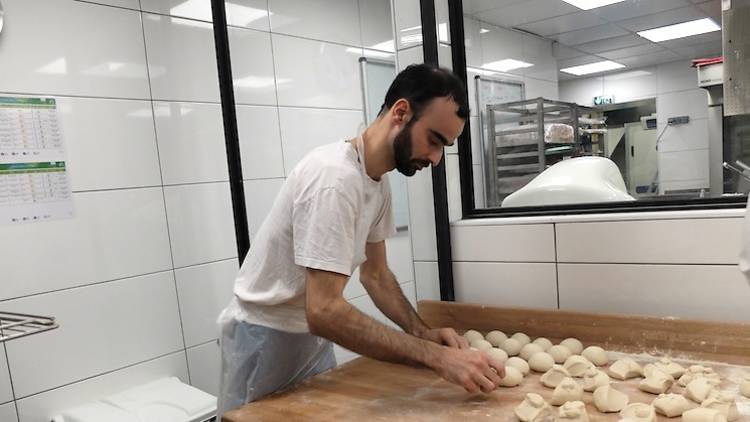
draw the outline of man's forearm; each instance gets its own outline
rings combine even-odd
[[[404,295],[393,273],[389,270],[383,273],[382,278],[374,282],[367,282],[366,288],[372,299],[378,308],[390,319],[400,326],[405,332],[419,337],[430,328],[419,316],[409,301]]]
[[[432,367],[434,362],[438,355],[437,350],[440,346],[436,344],[389,328],[364,314],[343,299],[329,304],[323,309],[308,317],[311,333],[328,339],[354,352],[376,359],[396,363],[402,363]]]

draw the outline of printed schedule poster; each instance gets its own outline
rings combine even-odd
[[[0,224],[14,224],[43,221],[73,217],[72,194],[66,167],[64,146],[54,98],[0,97]]]

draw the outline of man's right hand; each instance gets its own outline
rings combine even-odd
[[[446,380],[463,387],[467,392],[476,393],[480,392],[489,393],[495,390],[505,376],[504,363],[488,356],[483,352],[466,349],[459,349],[440,346],[440,350],[430,367],[439,375]]]

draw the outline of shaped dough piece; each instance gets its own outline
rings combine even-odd
[[[512,338],[516,340],[523,346],[532,342],[529,336],[522,332],[518,332],[513,334],[510,338]]]
[[[708,399],[701,403],[701,407],[719,410],[728,422],[736,421],[740,417],[734,395],[727,392],[720,392],[711,395]]]
[[[653,366],[647,375],[645,379],[640,382],[638,388],[643,391],[654,394],[662,394],[667,392],[671,388],[674,383],[674,378],[670,375]]]
[[[584,391],[589,392],[593,392],[598,388],[602,386],[609,385],[610,381],[610,377],[604,372],[595,368],[591,368],[584,374],[583,381],[583,387]]]
[[[559,406],[568,401],[577,401],[582,399],[583,395],[583,388],[572,378],[567,377],[563,379],[554,390],[550,403],[555,406]]]
[[[560,383],[564,379],[570,377],[570,375],[564,367],[560,365],[553,365],[553,367],[539,378],[543,385],[549,388],[556,388]]]
[[[493,330],[488,333],[484,339],[491,343],[495,347],[500,347],[504,341],[508,338],[504,332],[497,330]]]
[[[523,402],[513,410],[518,419],[523,422],[541,422],[553,420],[553,409],[540,395],[533,393],[527,393]]]
[[[551,369],[555,364],[554,360],[551,355],[545,352],[539,352],[534,354],[528,362],[531,369],[535,371],[543,373]]]
[[[697,375],[702,376],[703,372],[705,368],[701,365],[691,365],[685,372],[678,380],[678,384],[683,387],[687,386]]]
[[[482,334],[475,330],[467,330],[463,335],[463,336],[470,344],[475,341],[477,340],[484,339],[484,337]]]
[[[624,393],[614,389],[609,384],[596,389],[593,394],[594,403],[598,410],[605,413],[622,411],[629,403],[629,397]]]
[[[589,346],[582,351],[581,355],[592,363],[597,366],[604,366],[608,364],[609,360],[606,351],[600,347],[596,346]]]
[[[500,347],[510,356],[517,356],[520,351],[522,344],[517,340],[512,338],[508,338],[508,339],[504,341]]]
[[[594,367],[594,365],[584,357],[579,355],[573,355],[568,358],[563,365],[572,377],[583,377],[586,372],[592,367]]]
[[[504,364],[508,360],[508,356],[506,352],[504,350],[497,348],[491,348],[485,352],[488,356],[493,358],[499,361]]]
[[[684,367],[668,358],[663,358],[654,364],[658,369],[665,373],[671,375],[674,379],[678,379],[687,371]]]
[[[543,337],[539,337],[531,343],[536,344],[542,347],[543,351],[547,351],[553,345],[551,341],[548,339]]]
[[[723,416],[719,410],[699,407],[685,412],[682,415],[682,422],[726,422],[726,418]]]
[[[530,372],[530,368],[528,363],[524,360],[518,357],[510,357],[506,362],[505,366],[511,366],[517,369],[521,372],[524,377]]]
[[[740,392],[744,397],[749,398],[750,398],[750,376],[748,377],[747,377],[741,382],[740,387]]]
[[[493,348],[492,344],[487,341],[483,339],[479,339],[470,343],[470,346],[475,348],[481,351],[485,351],[485,352]]]
[[[609,369],[609,375],[614,378],[620,380],[625,380],[641,376],[642,374],[642,369],[640,365],[631,358],[624,358],[619,360],[618,360],[611,365]]]
[[[707,379],[702,377],[698,377],[693,379],[685,388],[685,396],[690,399],[697,403],[701,403],[708,398],[711,393],[714,389],[714,387]]]
[[[577,355],[581,354],[583,350],[583,345],[578,339],[570,337],[572,338],[567,338],[559,344],[563,346],[570,350],[572,354]]]
[[[571,401],[563,404],[559,409],[558,417],[558,421],[565,422],[588,422],[589,420],[588,415],[585,408],[585,404],[581,401]]]
[[[529,361],[531,357],[535,354],[543,351],[542,347],[538,345],[532,343],[528,343],[521,348],[519,355],[523,360]]]
[[[506,373],[504,378],[500,381],[500,386],[505,387],[515,387],[519,385],[523,380],[523,376],[521,372],[517,368],[510,366],[506,366],[505,371]]]
[[[551,347],[546,351],[554,358],[556,364],[561,364],[565,362],[572,354],[570,350],[564,346],[559,345],[555,345]]]
[[[655,410],[652,406],[642,403],[632,403],[627,406],[620,412],[620,416],[624,419],[628,419],[634,422],[654,422],[657,420]]]
[[[686,411],[694,408],[697,406],[680,394],[661,394],[652,402],[652,406],[655,408],[656,412],[670,418],[680,416]]]

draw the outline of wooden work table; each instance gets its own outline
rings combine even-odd
[[[543,387],[539,381],[539,374],[530,373],[519,387],[499,389],[490,394],[470,394],[440,378],[430,370],[380,362],[365,358],[360,358],[310,379],[291,390],[270,396],[224,415],[223,422],[272,421],[428,421],[484,420],[517,421],[512,411],[523,399],[526,393],[535,392],[549,400],[553,390]],[[532,337],[544,336],[555,342],[567,337],[577,337],[586,345],[595,344],[615,352],[613,358],[622,353],[633,353],[636,360],[645,363],[657,357],[668,355],[684,364],[696,362],[713,367],[724,378],[721,389],[736,392],[739,379],[750,373],[750,324],[723,323],[523,309],[506,309],[455,303],[423,301],[418,306],[419,312],[429,325],[453,327],[462,332],[470,328],[485,332],[497,328],[511,334],[520,330]],[[656,396],[637,390],[638,380],[616,383],[615,387],[629,395],[631,402],[650,403]],[[619,420],[619,414],[600,414],[593,405],[591,393],[585,393],[584,398],[591,422]],[[742,399],[737,402],[743,422],[750,422],[750,399]],[[676,385],[672,392],[681,393],[683,389]],[[660,422],[669,420],[660,416]]]

